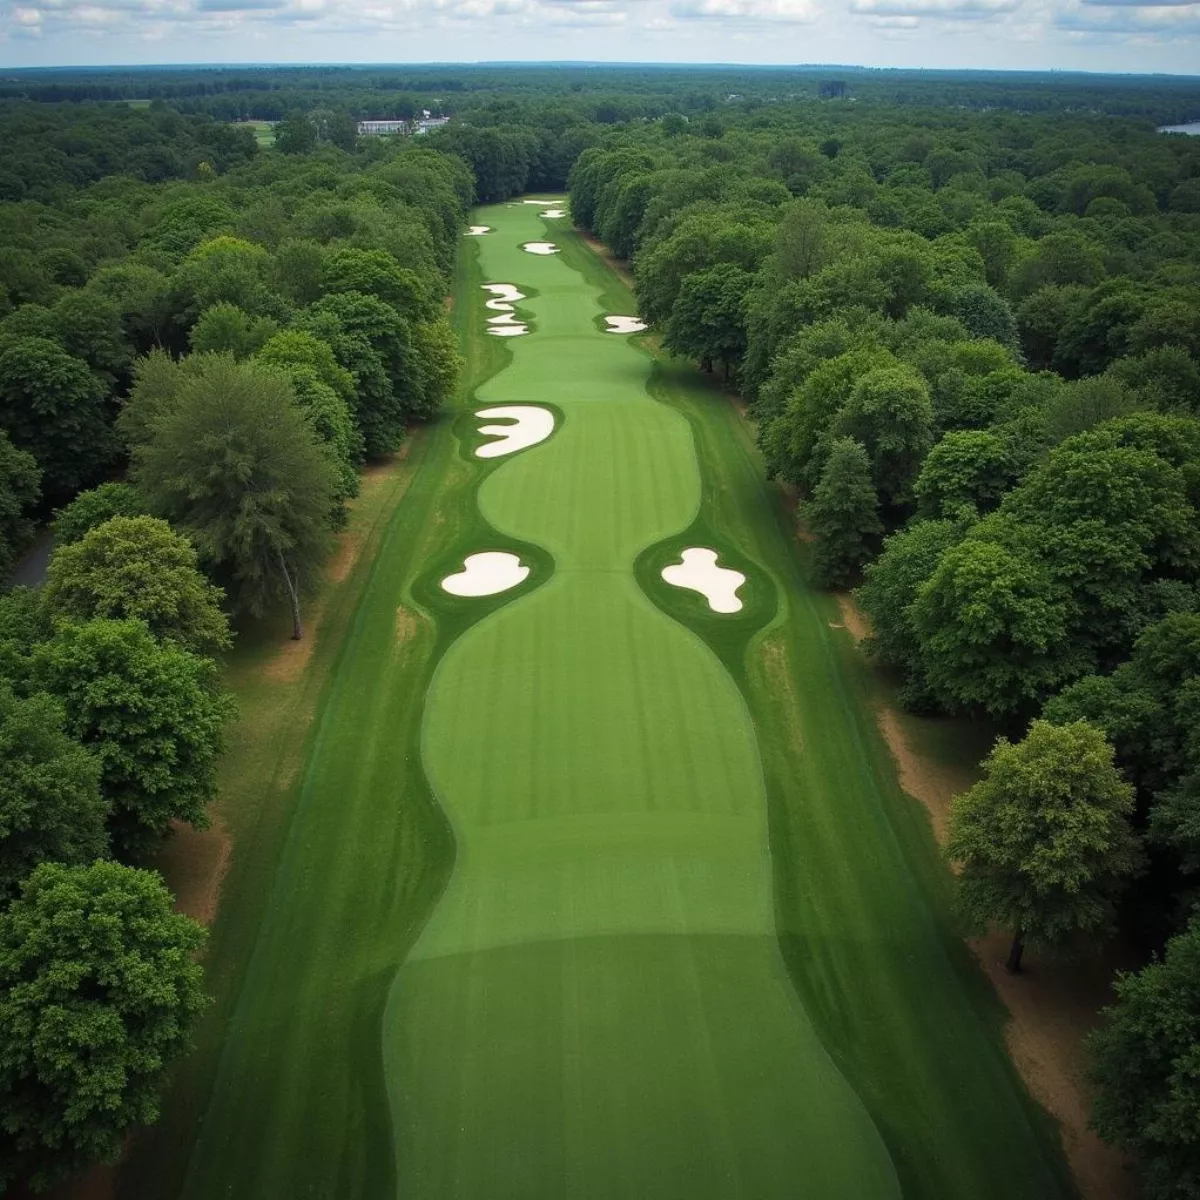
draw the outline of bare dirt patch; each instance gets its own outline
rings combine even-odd
[[[211,925],[217,911],[222,883],[228,868],[233,843],[219,816],[207,830],[199,830],[179,822],[173,822],[170,838],[157,857],[156,866],[169,875],[175,895],[175,906],[178,911],[206,925]]]
[[[843,627],[847,629],[856,642],[861,642],[870,635],[870,626],[865,616],[858,607],[850,593],[838,593],[836,596]]]
[[[1090,1091],[1086,1075],[1089,1058],[1083,1040],[1098,1022],[1098,1008],[1111,999],[1110,981],[1115,970],[1124,965],[1116,954],[1093,960],[1066,962],[1033,957],[1017,976],[1003,968],[1010,941],[1002,932],[969,943],[1012,1017],[1005,1029],[1006,1042],[1015,1065],[1035,1098],[1060,1122],[1064,1148],[1081,1194],[1091,1200],[1133,1200],[1139,1193],[1131,1167],[1119,1152],[1104,1144],[1088,1126]]]
[[[397,644],[402,646],[410,640],[418,631],[421,620],[420,615],[402,605],[397,607],[395,625]]]

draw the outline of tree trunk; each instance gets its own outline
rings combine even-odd
[[[278,551],[278,556],[281,569],[290,600],[293,620],[293,627],[292,640],[301,640],[303,635],[298,592],[298,579],[294,581],[289,572],[282,551]]]
[[[1024,938],[1021,932],[1017,931],[1014,936],[1005,965],[1006,969],[1009,973],[1020,973],[1021,965],[1024,948]]]

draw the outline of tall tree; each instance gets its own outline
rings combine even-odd
[[[205,938],[201,926],[172,910],[172,897],[157,874],[106,861],[86,866],[43,863],[30,876],[19,899],[0,915],[0,1125],[6,1136],[0,1144],[0,1186],[22,1179],[42,1188],[78,1173],[94,1163],[116,1161],[129,1131],[158,1117],[159,1096],[167,1068],[187,1047],[195,1021],[205,1005],[201,968],[194,958]]]
[[[870,463],[863,445],[849,438],[840,438],[834,441],[812,501],[804,507],[805,522],[816,540],[814,562],[818,581],[823,587],[844,588],[857,581],[863,567],[875,549],[882,527],[878,513],[878,501],[871,476]]]
[[[685,276],[667,322],[664,343],[673,352],[694,357],[704,369],[711,370],[714,363],[721,363],[727,380],[745,355],[746,343],[744,303],[754,276],[736,264],[722,263]]]
[[[67,863],[85,863],[106,855],[108,843],[106,824],[108,809],[100,793],[100,765],[97,759],[64,731],[64,715],[58,702],[44,692],[23,700],[15,695],[6,683],[0,683],[0,903],[14,896],[18,885],[38,863],[49,859]]]
[[[86,365],[53,342],[40,338],[24,338],[0,344],[0,428],[6,431],[14,445],[32,454],[42,471],[44,491],[55,499],[63,496],[90,482],[111,457],[117,445],[104,412],[105,390]]]
[[[1195,917],[1185,931],[1168,943],[1164,957],[1135,973],[1120,973],[1114,986],[1117,1003],[1105,1010],[1106,1023],[1089,1039],[1094,1058],[1092,1075],[1096,1090],[1092,1122],[1102,1138],[1135,1157],[1147,1200],[1196,1200],[1200,1195],[1200,1020],[1200,917]]]
[[[116,516],[131,517],[145,515],[145,504],[136,488],[126,482],[108,482],[81,493],[65,507],[54,513],[54,534],[56,544],[60,547],[79,540],[90,530]]]
[[[302,637],[300,598],[305,581],[315,578],[329,547],[329,517],[333,504],[333,471],[319,438],[296,403],[287,381],[271,370],[217,356],[181,387],[178,402],[154,425],[151,439],[135,451],[135,476],[152,510],[163,515],[190,537],[203,558],[225,574],[235,606],[259,614],[277,600],[286,599],[293,613],[293,637]]]
[[[222,729],[232,712],[232,700],[219,689],[214,663],[171,643],[156,642],[142,621],[95,619],[82,624],[67,624],[33,650],[34,683],[61,700],[69,733],[96,755],[101,765],[101,791],[112,808],[110,826],[114,848],[125,854],[136,854],[156,845],[176,819],[203,829],[207,823],[206,809],[216,792],[216,761],[223,744]]]
[[[872,463],[872,473],[882,503],[894,507],[908,503],[922,459],[932,443],[933,412],[928,385],[919,373],[906,365],[871,371],[858,380],[845,406],[838,415],[835,425],[837,432],[861,441]]]
[[[1013,940],[1006,967],[1018,971],[1025,946],[1062,946],[1077,934],[1105,934],[1111,929],[1118,895],[1141,863],[1140,847],[1128,821],[1134,809],[1134,791],[1114,765],[1114,751],[1102,732],[1083,720],[1061,727],[1036,719],[1022,742],[1014,744],[1001,737],[984,763],[982,780],[952,801],[947,855],[961,866],[959,893],[961,909],[970,926],[980,933],[996,922],[1012,930]]]
[[[165,521],[149,516],[117,516],[91,529],[80,540],[58,548],[50,562],[44,593],[50,613],[57,620],[86,620],[93,617],[136,618],[144,621],[155,637],[171,639],[188,650],[210,654],[232,645],[226,616],[221,609],[222,592],[205,578],[198,569],[196,551],[186,538],[174,532]]]
[[[35,527],[29,516],[40,497],[41,471],[33,455],[14,446],[6,433],[0,429],[0,578],[4,574],[32,539]]]

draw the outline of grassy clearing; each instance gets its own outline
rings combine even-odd
[[[245,128],[250,128],[258,145],[262,148],[273,146],[275,142],[275,122],[255,119],[233,122],[236,127]]]

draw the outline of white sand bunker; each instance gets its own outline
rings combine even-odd
[[[628,316],[611,315],[604,318],[608,326],[606,332],[618,334],[641,332],[647,328],[646,323],[638,317]]]
[[[559,253],[559,249],[554,243],[548,242],[529,242],[522,245],[522,249],[530,253],[540,255],[550,255]]]
[[[544,207],[554,205],[555,201],[551,199],[526,199],[522,201],[524,204],[537,205]]]
[[[562,209],[552,208],[539,213],[540,218],[555,219],[564,217],[566,212]]]
[[[491,283],[482,285],[483,290],[492,293],[491,298],[485,301],[485,307],[499,314],[488,319],[488,333],[495,336],[518,336],[528,332],[528,327],[514,315],[514,303],[526,297],[515,285],[504,283]]]
[[[470,225],[467,232],[469,236],[479,236],[491,232],[491,227],[483,225]]]
[[[741,572],[717,566],[718,553],[708,548],[691,547],[683,550],[680,563],[667,566],[661,572],[662,578],[671,585],[696,591],[704,595],[713,611],[720,613],[733,613],[741,610],[743,605],[736,592],[746,579]]]
[[[476,417],[505,419],[514,423],[503,425],[483,425],[478,432],[500,439],[480,446],[475,452],[477,457],[490,459],[504,456],[546,440],[554,432],[555,422],[552,411],[541,407],[529,405],[491,407],[477,412]]]
[[[530,575],[530,568],[522,564],[518,556],[511,553],[491,551],[469,555],[464,560],[464,570],[444,578],[441,583],[442,589],[456,596],[473,597],[492,595],[511,589],[525,580]]]

